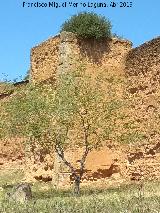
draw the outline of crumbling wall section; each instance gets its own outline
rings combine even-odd
[[[154,72],[154,73],[160,70],[160,37],[158,37],[146,43],[145,43],[140,46],[129,51],[129,52],[126,58],[126,71],[127,75],[134,76],[140,74],[145,74],[149,72]]]

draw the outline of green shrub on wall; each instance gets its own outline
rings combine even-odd
[[[78,15],[74,15],[62,25],[61,30],[61,32],[64,31],[75,33],[77,36],[85,38],[95,38],[97,39],[107,37],[111,37],[111,22],[104,17],[93,13],[82,12],[84,13],[79,13]]]

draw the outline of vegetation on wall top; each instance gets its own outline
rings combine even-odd
[[[105,18],[105,17],[91,12],[91,13],[84,12],[76,15],[73,15],[70,19],[65,22],[64,23],[61,28],[61,32],[64,31],[75,33],[77,36],[85,38],[94,38],[98,39],[107,37],[111,37],[111,25],[110,21]]]

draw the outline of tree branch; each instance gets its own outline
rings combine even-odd
[[[85,150],[80,161],[80,170],[79,177],[76,173],[76,169],[72,166],[70,162],[68,162],[65,158],[63,150],[60,143],[58,139],[55,134],[55,142],[56,140],[55,146],[55,150],[58,155],[62,160],[65,164],[65,165],[69,167],[75,179],[79,178],[79,180],[80,180],[84,172],[84,169],[86,158],[90,150],[89,147],[88,139],[89,133],[88,133],[90,126],[89,122],[88,121],[87,119],[85,122],[85,119],[81,113],[79,113],[82,123],[82,126],[84,134],[84,140]],[[67,127],[66,134],[67,135],[68,133],[68,129]],[[87,109],[85,113],[86,115],[87,113]]]
[[[77,175],[74,168],[71,164],[70,162],[69,162],[65,159],[63,150],[59,143],[57,139],[56,138],[55,150],[58,155],[62,160],[65,164],[65,165],[69,167],[71,171],[75,178],[76,176],[77,178]]]
[[[82,159],[80,161],[80,166],[81,164],[80,169],[80,178],[81,178],[84,172],[84,169],[86,158],[89,152],[89,148],[88,137],[88,133],[90,126],[88,120],[87,121],[87,125],[85,124],[85,120],[83,116],[82,117],[81,113],[79,113],[81,118],[83,130],[84,132],[84,138],[85,150],[83,156],[82,154]],[[87,115],[87,111],[86,109],[86,113]]]

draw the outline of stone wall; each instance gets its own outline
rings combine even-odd
[[[58,59],[58,47],[60,39],[59,36],[54,36],[56,37],[51,38],[37,46],[31,49],[31,65],[30,69],[31,77],[32,82],[36,82],[45,80],[48,78],[54,77],[56,72],[57,67],[59,62]]]
[[[127,154],[128,162],[126,166],[126,175],[129,180],[159,180],[160,178],[160,145],[159,141],[155,143],[145,144],[143,144],[140,146],[139,147],[135,146],[131,146],[130,149]]]
[[[61,63],[64,63],[64,56],[67,52],[68,58],[67,57],[68,61],[69,61],[68,66],[72,63],[76,61],[77,62],[82,62],[87,65],[85,66],[90,66],[93,68],[96,66],[100,67],[104,66],[119,67],[123,66],[124,62],[123,60],[126,54],[130,50],[132,45],[131,42],[125,40],[121,40],[116,38],[108,39],[97,40],[91,39],[78,39],[71,33],[62,32],[60,36],[61,38],[61,42],[60,47],[65,46],[68,48],[66,52],[61,53],[60,51],[60,56],[62,56],[63,54],[63,58],[60,57],[61,61]]]
[[[84,181],[87,180],[98,181],[98,179],[109,178],[116,175],[120,179],[130,180],[153,179],[160,179],[160,141],[159,143],[160,134],[159,130],[160,128],[159,121],[160,107],[159,102],[160,92],[160,37],[152,40],[132,50],[130,41],[121,40],[114,38],[107,40],[107,39],[99,41],[83,39],[84,40],[78,39],[71,33],[64,32],[59,36],[50,39],[38,46],[32,49],[31,59],[32,79],[35,82],[57,77],[60,73],[68,71],[77,67],[81,62],[86,65],[87,69],[94,73],[99,72],[99,70],[104,69],[115,70],[116,74],[125,72],[128,76],[126,85],[128,93],[127,99],[130,104],[128,111],[129,118],[135,122],[136,120],[137,132],[141,131],[145,137],[141,138],[139,145],[132,146],[127,147],[125,152],[121,147],[120,149],[116,148],[120,152],[115,156],[109,155],[109,151],[105,151],[104,156],[110,156],[107,162],[105,158],[102,159],[94,169],[93,166],[102,155],[97,152],[90,155],[87,161],[86,166],[87,170],[84,176]],[[40,165],[36,165],[34,176],[35,179],[42,179],[50,180],[52,179],[53,165],[49,166],[48,174],[52,176],[46,176],[46,164],[40,171]],[[61,176],[65,175],[69,174],[62,172]],[[115,154],[115,149],[111,151]],[[106,167],[102,167],[105,163]]]
[[[132,44],[131,42],[125,40],[121,40],[117,38],[107,39],[103,39],[98,41],[90,39],[78,39],[73,33],[63,32],[60,35],[49,39],[46,41],[35,47],[31,51],[31,76],[32,82],[36,82],[45,80],[50,78],[54,78],[56,74],[67,71],[67,70],[77,68],[81,62],[86,65],[88,69],[92,70],[92,72],[96,71],[100,67],[104,69],[115,68],[120,68],[124,67],[124,60],[126,55],[131,48]]]
[[[91,70],[93,73],[97,71],[97,68],[106,69],[111,69],[118,73],[123,73],[124,70],[127,75],[133,76],[140,73],[144,74],[150,71],[158,72],[160,67],[160,37],[154,39],[136,48],[132,48],[132,43],[126,40],[116,38],[99,40],[99,41],[88,39],[79,39],[72,33],[63,32],[59,35],[45,41],[31,50],[31,76],[32,82],[37,82],[52,78],[56,79],[56,75],[67,70],[76,68],[81,62],[87,66],[88,70]]]
[[[160,37],[158,37],[146,43],[145,43],[140,46],[129,51],[129,52],[126,58],[126,74],[132,76],[137,75],[141,73],[144,74],[148,72],[155,72],[160,70]]]

